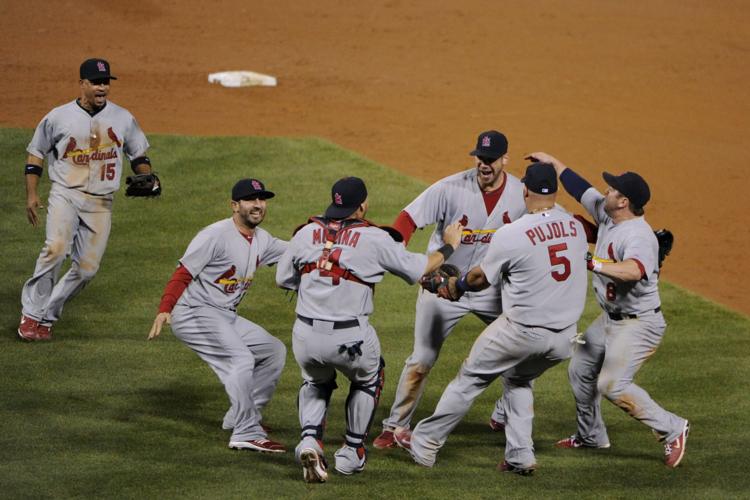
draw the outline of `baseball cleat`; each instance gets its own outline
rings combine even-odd
[[[258,440],[238,441],[229,441],[229,448],[233,449],[256,451],[266,453],[282,453],[286,451],[285,447],[280,443],[267,439],[256,439]]]
[[[599,445],[589,445],[578,439],[577,435],[573,435],[569,437],[556,442],[554,446],[557,448],[567,448],[571,449],[584,448],[606,449],[610,448],[610,443],[607,443]]]
[[[394,439],[394,432],[389,430],[384,430],[381,434],[375,438],[373,442],[373,446],[377,449],[383,449],[396,448],[397,445]]]
[[[498,471],[503,472],[509,472],[518,474],[524,476],[528,476],[533,474],[537,467],[536,463],[526,467],[518,467],[508,463],[504,459],[497,467]]]
[[[407,450],[411,450],[411,441],[412,431],[408,429],[400,429],[393,434],[394,440],[397,445],[402,448]]]
[[[505,428],[505,423],[503,422],[496,421],[495,419],[491,418],[490,418],[489,422],[489,426],[493,432],[504,432]]]
[[[303,469],[303,477],[305,482],[309,483],[313,483],[317,482],[322,483],[328,479],[328,474],[326,470],[327,466],[324,458],[319,455],[317,451],[311,448],[304,448],[300,453],[300,459]]]
[[[356,448],[347,445],[343,445],[335,454],[335,467],[336,471],[344,475],[351,475],[362,471],[365,466],[367,458],[364,446]]]
[[[52,324],[48,323],[39,323],[37,329],[37,334],[38,340],[51,340],[51,334]]]
[[[43,325],[34,319],[24,315],[22,316],[17,332],[20,339],[29,342],[50,340],[51,336],[51,325],[49,324]]]
[[[690,426],[687,420],[684,425],[683,430],[677,438],[671,442],[665,445],[665,455],[664,462],[667,467],[672,468],[676,468],[680,463],[684,455]]]

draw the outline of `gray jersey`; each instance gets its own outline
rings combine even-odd
[[[430,224],[436,223],[435,229],[431,236],[428,247],[428,253],[433,252],[444,245],[442,234],[445,226],[460,221],[465,227],[461,243],[456,251],[448,258],[448,263],[455,265],[464,273],[481,262],[497,229],[521,217],[527,211],[523,199],[523,185],[520,180],[506,172],[506,179],[500,197],[491,213],[487,214],[482,192],[478,185],[476,167],[447,177],[433,184],[404,209],[410,216],[417,227],[422,228]]]
[[[191,242],[180,262],[194,278],[176,304],[191,307],[210,306],[234,312],[251,285],[257,268],[263,265],[271,265],[276,263],[287,248],[287,242],[277,239],[261,228],[256,227],[251,243],[239,232],[232,219],[228,218],[212,224],[201,230]]]
[[[584,207],[592,216],[599,227],[595,252],[595,257],[602,262],[621,262],[628,259],[634,259],[640,268],[644,278],[634,282],[619,282],[601,274],[593,274],[593,287],[600,306],[607,312],[634,314],[639,315],[655,309],[661,305],[658,289],[658,242],[652,229],[642,216],[615,224],[604,211],[604,196],[592,187],[583,194],[581,202]]]
[[[298,290],[296,313],[309,318],[330,321],[349,320],[371,315],[373,307],[373,286],[383,279],[385,272],[391,272],[413,285],[421,276],[427,264],[427,256],[407,251],[403,244],[395,242],[388,233],[377,227],[363,224],[341,230],[331,250],[329,259],[366,284],[352,280],[338,279],[323,269],[315,269],[305,273],[301,272],[305,265],[315,263],[321,258],[325,242],[325,230],[321,224],[312,222],[300,229],[290,242],[288,249],[279,262],[276,276],[277,284],[284,288]]]
[[[124,153],[131,160],[145,154],[149,146],[147,139],[133,116],[125,109],[111,102],[107,102],[106,106],[92,117],[75,100],[49,112],[38,125],[27,150],[31,154],[40,158],[47,158],[50,180],[65,187],[96,195],[107,195],[119,189]]]
[[[576,323],[584,308],[587,284],[585,256],[588,246],[582,224],[558,207],[538,213],[525,215],[517,221],[498,230],[490,245],[486,256],[480,265],[490,283],[498,284],[502,280],[502,301],[505,315],[513,322],[529,326],[539,326],[562,330]]]

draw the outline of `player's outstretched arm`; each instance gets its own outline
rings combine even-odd
[[[549,163],[554,167],[558,176],[559,177],[568,167],[559,160],[551,155],[544,152],[534,152],[526,156],[525,159],[535,162]]]
[[[159,336],[164,324],[171,324],[171,313],[167,312],[160,312],[156,317],[150,331],[148,336],[148,340],[151,340]]]
[[[39,220],[37,210],[43,208],[38,195],[38,185],[41,175],[43,163],[43,159],[39,158],[34,155],[28,154],[25,174],[26,194],[26,214],[30,224],[34,227],[38,226]]]
[[[450,277],[445,284],[437,289],[437,295],[442,298],[453,301],[457,301],[468,291],[480,291],[488,288],[490,284],[480,266],[476,266],[462,277]]]
[[[533,152],[524,158],[536,162],[540,162],[552,164],[565,190],[580,203],[583,195],[592,185],[586,180],[579,175],[556,158],[544,152]]]
[[[621,262],[603,262],[593,259],[587,262],[587,266],[590,271],[603,275],[621,282],[633,282],[638,281],[646,277],[643,269],[635,259],[627,259]]]
[[[428,256],[427,266],[422,274],[428,274],[440,267],[458,247],[464,227],[458,222],[448,225],[443,232],[443,240],[445,245]]]

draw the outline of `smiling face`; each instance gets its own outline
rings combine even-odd
[[[477,178],[479,186],[482,191],[493,191],[501,186],[503,179],[503,171],[504,167],[508,162],[508,153],[497,159],[492,159],[476,157]]]
[[[84,79],[80,80],[81,95],[80,102],[81,106],[88,110],[98,109],[102,107],[106,104],[107,98],[110,88],[110,78],[92,80]]]
[[[267,203],[266,200],[258,197],[236,201],[232,201],[232,207],[234,214],[235,222],[249,229],[253,229],[261,223],[265,219]]]

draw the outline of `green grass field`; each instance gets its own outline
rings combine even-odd
[[[534,436],[540,469],[533,478],[495,472],[505,438],[490,431],[486,423],[500,386],[496,384],[482,396],[450,438],[433,469],[415,466],[405,452],[370,450],[367,471],[351,478],[333,474],[326,485],[305,485],[291,452],[276,457],[226,449],[229,434],[219,426],[228,403],[222,387],[209,368],[167,331],[155,342],[145,340],[165,283],[189,241],[201,227],[229,215],[229,190],[238,177],[259,176],[278,196],[270,202],[265,228],[284,238],[309,215],[320,213],[329,202],[330,184],[345,174],[361,175],[369,184],[372,220],[388,223],[425,185],[318,139],[207,138],[152,136],[151,156],[166,188],[160,200],[132,200],[119,194],[115,203],[113,233],[98,276],[81,294],[68,304],[51,343],[25,344],[16,339],[22,283],[29,277],[44,239],[44,228],[31,229],[24,216],[23,163],[31,130],[0,129],[0,231],[2,236],[0,354],[0,496],[7,498],[95,497],[100,498],[445,498],[736,498],[750,496],[749,426],[750,320],[669,284],[662,284],[663,309],[670,325],[660,350],[639,373],[638,380],[662,406],[691,420],[692,429],[683,466],[669,471],[661,463],[663,449],[646,428],[606,402],[604,412],[613,446],[610,450],[578,451],[554,449],[553,442],[575,431],[574,405],[564,362],[537,381]],[[285,372],[263,419],[275,428],[272,436],[293,448],[299,433],[295,404],[300,375],[290,350],[294,303],[273,285],[273,270],[263,268],[239,312],[284,340],[289,352]],[[375,436],[390,404],[402,363],[411,350],[415,288],[389,277],[378,289],[373,324],[379,333],[387,365],[386,386],[371,437]],[[482,328],[478,320],[466,317],[449,339],[432,374],[417,418],[428,415]],[[340,377],[329,415],[326,450],[330,459],[344,433],[343,406],[348,386]],[[424,250],[428,232],[422,231],[409,246],[416,251]],[[594,318],[598,310],[591,297],[581,327]],[[41,189],[45,199],[49,184],[45,175]]]

